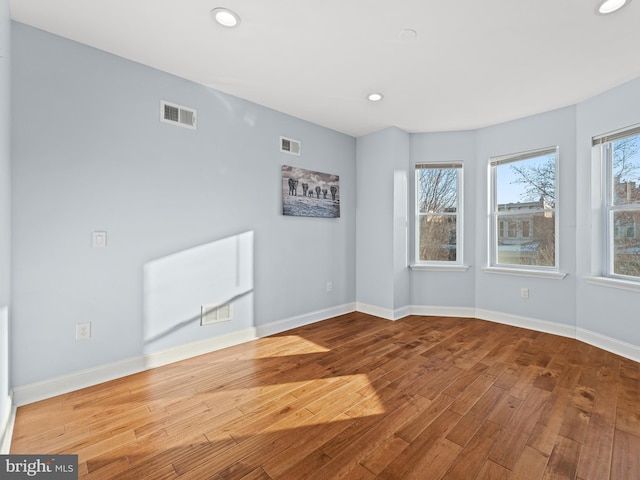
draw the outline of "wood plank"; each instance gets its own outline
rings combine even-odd
[[[462,447],[446,439],[446,435],[461,417],[456,413],[446,410],[433,421],[428,429],[423,430],[408,447],[401,452],[377,477],[382,480],[389,480],[417,478],[421,475],[428,478],[440,478],[453,461],[458,457]]]
[[[353,424],[354,420],[346,414],[342,414],[332,420],[314,426],[309,435],[299,436],[290,446],[266,461],[263,465],[265,471],[274,478],[304,478],[304,471],[308,474],[317,468],[316,462],[320,461],[321,466],[332,458],[327,455],[319,449]]]
[[[385,468],[403,451],[409,446],[409,443],[397,436],[392,436],[383,440],[379,446],[371,451],[361,462],[364,467],[371,472],[377,475]]]
[[[500,447],[491,452],[490,459],[508,469],[512,469],[525,447],[530,435],[540,416],[550,396],[549,392],[532,387],[530,393],[522,403],[512,420],[503,431],[499,442]]]
[[[449,433],[446,438],[454,442],[465,448],[470,439],[474,437],[476,433],[491,414],[505,394],[503,390],[497,387],[490,387],[471,409],[466,413]],[[455,403],[450,408],[454,412]]]
[[[640,476],[640,437],[626,433],[622,431],[616,430],[613,448],[613,455],[611,467],[611,480],[637,480]]]
[[[510,479],[517,480],[540,480],[543,476],[549,460],[549,456],[530,446],[526,446],[514,465]]]
[[[591,413],[590,419],[584,439],[584,443],[577,470],[577,478],[581,480],[587,480],[595,478],[606,480],[610,478],[613,444],[617,419],[624,415],[623,410],[617,409],[616,384],[620,373],[620,369],[610,369],[608,360],[614,357],[602,354],[599,358],[602,364],[598,369],[598,381],[594,388],[595,396]],[[598,351],[594,349],[592,356]]]
[[[557,386],[552,393],[539,418],[527,442],[527,444],[548,456],[551,455],[554,446],[558,435],[565,419],[564,415],[567,409],[571,394],[571,390]]]
[[[426,409],[417,415],[412,422],[407,423],[400,428],[396,433],[396,435],[410,443],[412,442],[423,432],[450,406],[453,401],[453,398],[443,393],[435,398]]]
[[[547,467],[543,476],[543,480],[559,480],[574,479],[576,476],[578,460],[580,456],[582,445],[575,441],[566,437],[559,436],[548,463]]]
[[[493,462],[488,460],[484,464],[482,468],[474,480],[508,480],[511,474],[511,471]]]
[[[570,402],[564,414],[564,420],[561,428],[559,434],[566,438],[571,439],[581,444],[583,443],[586,430],[590,420],[594,399],[594,393],[593,389],[580,386],[577,386],[572,393]]]
[[[481,470],[487,459],[497,442],[503,429],[500,425],[490,422],[485,422],[471,440],[464,448],[454,463],[445,474],[442,480],[457,480],[465,478],[474,478],[479,470]]]

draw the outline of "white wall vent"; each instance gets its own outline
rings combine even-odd
[[[301,152],[301,142],[298,140],[280,136],[280,151],[283,152],[295,155],[300,156]]]
[[[218,305],[205,305],[201,306],[201,326],[230,321],[233,315],[233,311],[231,302],[226,304]]]
[[[161,101],[160,120],[163,122],[188,128],[192,129],[196,129],[196,110],[186,107],[170,103],[165,101]]]

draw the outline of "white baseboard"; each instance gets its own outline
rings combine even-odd
[[[594,332],[580,328],[577,328],[577,333],[576,338],[579,340],[602,349],[629,359],[640,363],[640,347],[623,341],[619,340]]]
[[[16,408],[13,404],[12,397],[9,395],[7,402],[7,410],[1,420],[0,418],[0,455],[4,455],[9,454],[16,412]]]
[[[394,320],[394,314],[393,310],[373,305],[357,302],[356,305],[356,310],[359,312],[389,320]]]
[[[494,322],[528,329],[557,335],[570,338],[576,338],[576,328],[575,326],[546,321],[528,317],[521,316],[488,310],[480,309],[475,309],[475,318]]]
[[[398,320],[402,318],[406,317],[412,314],[412,311],[411,306],[405,306],[407,307],[402,307],[394,310],[393,313],[393,320]]]
[[[144,370],[158,367],[190,358],[253,340],[257,338],[256,327],[252,327],[203,340],[182,345],[158,352],[150,353],[144,355],[145,366]]]
[[[360,312],[379,317],[385,319],[393,321],[403,318],[411,314],[411,307],[409,306],[403,307],[395,310],[368,304],[357,302],[355,309]]]
[[[264,325],[249,328],[227,334],[190,343],[158,352],[149,353],[120,361],[30,384],[13,388],[13,404],[19,406],[27,404],[133,374],[164,365],[211,352],[266,336],[355,311],[356,303],[352,303],[313,312]]]
[[[411,315],[433,316],[475,318],[476,310],[472,307],[455,307],[433,306],[420,306],[414,305],[410,307]]]
[[[16,406],[20,406],[94,385],[129,375],[224,348],[255,339],[256,335],[255,328],[249,328],[243,330],[183,345],[158,352],[150,353],[97,367],[76,372],[31,384],[13,388],[13,401]]]
[[[352,312],[356,310],[356,304],[355,302],[312,312],[292,317],[264,325],[256,326],[257,336],[263,337],[283,332],[295,328],[314,323],[334,317]]]

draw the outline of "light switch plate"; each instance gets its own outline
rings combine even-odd
[[[95,248],[106,248],[107,240],[107,232],[105,231],[94,231],[92,234],[92,247]]]

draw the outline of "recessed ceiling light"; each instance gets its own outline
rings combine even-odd
[[[630,0],[605,0],[600,3],[598,9],[598,13],[604,15],[612,13],[620,9],[629,3],[630,3]]]
[[[385,97],[380,93],[372,93],[367,96],[368,100],[372,102],[376,102],[380,101]]]
[[[238,26],[240,22],[240,17],[234,12],[226,8],[219,7],[212,10],[211,13],[212,16],[216,22],[225,27],[232,28]]]

